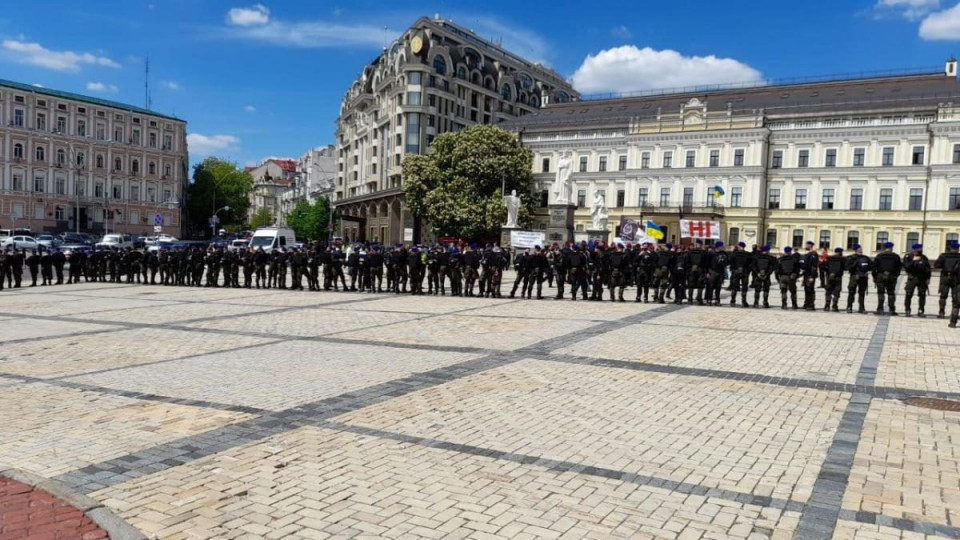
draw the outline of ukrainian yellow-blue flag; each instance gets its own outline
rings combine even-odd
[[[646,235],[657,240],[660,240],[664,238],[664,233],[654,222],[647,220],[645,228]]]
[[[719,185],[715,185],[714,188],[714,197],[718,199],[725,194],[725,190]]]

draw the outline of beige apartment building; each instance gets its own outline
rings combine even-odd
[[[184,120],[125,104],[8,81],[0,80],[0,222],[3,228],[30,228],[35,234],[74,231],[98,233],[119,232],[141,235],[153,233],[156,214],[160,214],[164,233],[180,236],[181,227],[181,203],[187,180],[188,158]]]
[[[960,233],[960,90],[955,59],[949,60],[943,71],[870,76],[862,78],[646,94],[632,97],[551,104],[504,126],[521,134],[523,143],[535,152],[534,172],[541,205],[533,228],[546,230],[549,225],[547,206],[558,160],[565,154],[573,160],[573,194],[577,203],[575,237],[584,238],[590,225],[590,205],[598,191],[604,195],[609,212],[609,232],[616,236],[621,216],[652,222],[667,230],[665,241],[677,242],[680,218],[720,221],[725,243],[770,244],[776,251],[811,240],[827,248],[861,246],[870,253],[889,240],[902,252],[920,241],[930,253],[937,253]],[[724,195],[713,196],[717,185]]]
[[[337,176],[334,203],[341,219],[337,234],[349,240],[366,240],[393,243],[403,239],[405,229],[418,230],[420,240],[430,237],[429,226],[421,228],[406,208],[402,192],[401,164],[405,154],[426,154],[437,135],[477,124],[494,124],[533,113],[546,104],[573,101],[580,96],[559,74],[544,66],[524,59],[462,26],[438,17],[419,19],[383,52],[369,64],[346,92],[337,122]]]

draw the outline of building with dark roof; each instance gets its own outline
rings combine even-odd
[[[0,220],[4,227],[28,228],[38,234],[76,231],[96,233],[115,232],[152,236],[158,214],[163,233],[179,236],[181,229],[181,203],[188,176],[188,156],[184,120],[126,104],[9,81],[0,80]]]
[[[960,92],[956,60],[950,59],[944,69],[768,84],[689,89],[551,104],[502,126],[519,134],[524,144],[535,151],[534,171],[541,208],[534,227],[547,230],[557,163],[565,156],[572,165],[573,201],[578,207],[575,216],[575,237],[585,238],[590,224],[588,202],[601,193],[609,210],[609,234],[618,235],[620,217],[653,222],[667,230],[664,241],[684,241],[679,234],[680,219],[720,221],[724,242],[771,245],[774,250],[811,240],[827,248],[862,245],[867,253],[890,240],[902,251],[920,241],[936,252],[960,233]]]

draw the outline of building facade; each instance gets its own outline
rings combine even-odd
[[[253,182],[253,188],[249,196],[250,204],[247,217],[252,218],[256,213],[263,209],[269,210],[275,224],[282,225],[284,216],[282,200],[284,192],[294,183],[297,173],[297,162],[293,160],[270,158],[256,166],[248,167],[244,170],[250,174]]]
[[[0,81],[0,222],[4,228],[28,228],[36,234],[75,231],[95,233],[119,232],[140,235],[153,235],[155,214],[161,214],[163,232],[179,236],[181,228],[181,203],[187,180],[188,156],[184,120],[125,104],[8,81]]]
[[[666,230],[665,241],[679,242],[679,219],[720,220],[724,242],[798,247],[809,240],[827,248],[861,246],[870,253],[889,240],[902,252],[919,241],[936,253],[960,234],[960,92],[956,61],[950,60],[942,72],[912,74],[736,89],[663,94],[552,105],[505,126],[521,134],[522,142],[535,152],[534,173],[541,203],[533,228],[547,230],[549,219],[546,209],[558,159],[565,155],[573,162],[576,237],[583,238],[590,225],[590,203],[598,192],[603,194],[610,214],[609,232],[616,236],[621,216],[644,221],[650,220]],[[717,185],[724,194],[715,197]]]
[[[336,151],[333,145],[310,149],[297,161],[296,172],[293,181],[283,192],[281,198],[281,208],[284,223],[287,216],[299,202],[305,202],[312,204],[325,195],[332,199],[335,185],[337,164]]]
[[[403,202],[401,164],[405,155],[427,153],[436,135],[477,124],[493,124],[532,113],[547,103],[572,101],[580,97],[560,75],[546,67],[527,61],[449,20],[421,18],[366,67],[345,94],[337,122],[337,184],[334,198],[340,221],[339,234],[349,240],[367,240],[391,243],[402,241],[404,229],[414,229],[416,224]]]

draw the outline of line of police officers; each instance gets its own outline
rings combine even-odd
[[[6,288],[20,288],[24,277],[24,266],[29,271],[31,282],[30,287],[37,286],[38,275],[42,279],[41,286],[62,284],[64,280],[64,269],[67,261],[65,255],[56,248],[42,248],[28,252],[26,249],[18,250],[10,246],[0,252],[0,290]]]
[[[896,315],[896,285],[901,273],[907,273],[904,312],[910,317],[913,295],[918,296],[918,315],[923,316],[933,268],[940,268],[938,317],[946,318],[946,301],[952,296],[951,328],[956,326],[960,304],[960,244],[954,243],[932,264],[917,243],[905,260],[893,252],[893,243],[885,243],[883,251],[871,260],[857,244],[849,256],[839,247],[823,261],[810,241],[801,255],[787,246],[779,257],[771,256],[769,245],[749,252],[743,242],[726,251],[722,242],[707,247],[700,239],[690,248],[668,245],[603,246],[585,243],[511,251],[493,245],[456,247],[358,246],[350,248],[312,244],[288,250],[250,249],[238,252],[217,248],[183,248],[154,251],[98,249],[89,254],[73,253],[69,282],[104,281],[158,284],[184,286],[286,288],[288,272],[292,289],[333,290],[443,295],[500,297],[502,274],[512,264],[517,273],[509,297],[533,298],[543,299],[543,283],[557,287],[556,299],[564,299],[566,286],[571,286],[571,299],[602,301],[605,287],[611,301],[623,301],[626,287],[636,286],[635,302],[656,302],[674,301],[720,306],[720,292],[729,274],[730,305],[748,307],[748,291],[753,289],[753,307],[768,308],[771,280],[778,282],[782,309],[798,309],[798,281],[804,289],[804,310],[815,310],[818,274],[825,290],[824,310],[839,311],[844,274],[848,274],[846,311],[852,314],[856,300],[859,313],[866,313],[865,300],[870,277],[878,290],[877,314]],[[0,280],[19,287],[24,262],[32,270],[37,266],[43,268],[44,284],[51,283],[53,269],[62,284],[64,255],[56,251],[27,257],[9,250],[0,255]]]

